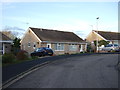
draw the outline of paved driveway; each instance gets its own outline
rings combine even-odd
[[[26,76],[10,86],[8,87],[11,88],[118,88],[118,72],[115,67],[115,66],[117,63],[118,59],[118,55],[116,54],[100,54],[96,55],[84,56],[79,56],[62,59],[49,64],[37,70]]]

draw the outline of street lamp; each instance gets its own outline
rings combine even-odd
[[[92,28],[93,31],[93,25],[90,25]]]
[[[98,24],[99,16],[98,18],[97,16],[96,21],[97,33],[98,34]],[[96,45],[97,49],[96,52],[98,52],[98,35],[97,36]]]

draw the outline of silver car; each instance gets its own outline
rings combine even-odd
[[[120,49],[119,45],[115,44],[109,44],[102,48],[103,51],[109,51],[107,52],[114,51],[120,51]]]

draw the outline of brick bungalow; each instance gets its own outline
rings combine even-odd
[[[68,32],[55,30],[45,29],[39,28],[35,28],[29,27],[26,33],[22,39],[21,42],[21,49],[25,50],[29,53],[33,52],[36,49],[42,47],[47,47],[52,48],[52,49],[56,55],[61,54],[69,53],[70,54],[75,53],[79,53],[81,51],[86,51],[86,44],[87,46],[86,42],[79,37],[75,34],[72,32]]]
[[[11,46],[13,42],[13,40],[12,40],[4,34],[1,32],[0,33],[0,37],[1,35],[0,40],[0,52],[1,54],[10,53],[11,51],[12,46]]]
[[[102,31],[91,30],[93,31],[91,32],[90,33],[86,38],[86,41],[89,42],[94,42],[92,41],[97,40],[98,37],[99,42],[101,40],[110,41],[110,44],[119,44],[120,46],[120,33],[118,32]]]

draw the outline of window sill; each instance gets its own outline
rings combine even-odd
[[[79,51],[77,50],[68,50],[71,51]]]
[[[54,50],[57,51],[65,51],[63,50]]]

